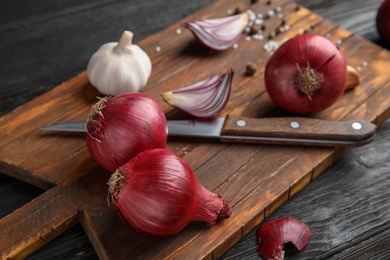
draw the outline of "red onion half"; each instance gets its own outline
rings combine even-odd
[[[233,80],[234,71],[231,68],[227,73],[213,76],[207,79],[196,83],[170,92],[166,92],[162,94],[162,98],[169,104],[191,115],[201,118],[207,118],[215,116],[223,110],[227,103],[230,97],[232,80]]]
[[[218,219],[222,219],[230,217],[231,213],[231,208],[228,202],[223,199],[220,195],[210,192],[199,183],[188,164],[182,159],[171,151],[164,149],[152,149],[139,154],[127,163],[118,169],[111,177],[109,181],[109,191],[116,209],[124,224],[130,229],[137,233],[142,235],[165,236],[175,234],[181,230],[189,223],[193,221],[205,221],[211,225],[215,224]]]
[[[233,46],[239,39],[248,23],[249,19],[249,15],[245,11],[245,13],[235,15],[227,17],[211,19],[207,19],[184,23],[183,26],[191,30],[197,40],[203,45],[213,50],[221,51],[229,48]]]
[[[388,44],[390,44],[390,0],[385,0],[381,5],[378,11],[376,19],[376,24],[378,31],[378,32],[383,40]]]
[[[345,91],[347,79],[347,65],[346,60],[335,44],[325,37],[319,35],[309,34],[304,34],[293,38],[282,44],[269,59],[266,65],[264,78],[267,92],[276,105],[283,109],[292,113],[303,114],[310,114],[322,111],[334,104],[342,95]]]
[[[87,146],[90,153],[97,163],[104,168],[112,172],[142,151],[155,148],[165,148],[167,140],[167,123],[165,115],[159,104],[151,97],[143,93],[135,92],[130,93],[126,93],[110,98],[104,98],[92,106],[90,115],[86,126],[88,133],[86,137]]]

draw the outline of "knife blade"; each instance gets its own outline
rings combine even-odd
[[[237,142],[271,144],[292,145],[319,146],[358,146],[366,144],[373,140],[376,132],[376,125],[372,123],[362,120],[338,121],[334,121],[311,118],[297,117],[252,118],[246,118],[233,115],[229,115],[225,118],[198,119],[190,120],[168,120],[168,135],[172,136],[206,138],[217,138],[224,142]],[[62,123],[54,124],[42,127],[43,130],[81,132],[86,132],[86,121],[69,121]]]

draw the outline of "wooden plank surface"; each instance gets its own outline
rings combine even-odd
[[[372,44],[365,42],[360,38],[352,35],[346,31],[337,29],[336,27],[326,22],[314,15],[307,16],[318,24],[315,29],[320,33],[331,33],[331,38],[335,41],[339,39],[343,39],[342,47],[349,55],[349,61],[354,62],[358,65],[363,61],[368,61],[370,65],[379,69],[373,73],[368,73],[363,75],[368,75],[364,79],[364,90],[352,92],[339,103],[339,108],[347,109],[342,111],[336,107],[335,110],[320,114],[318,117],[330,118],[339,120],[351,116],[363,117],[370,120],[382,123],[388,113],[388,107],[385,101],[388,96],[388,88],[384,87],[388,78],[379,79],[381,75],[381,69],[388,58],[387,52],[381,50]],[[267,216],[288,199],[298,191],[312,179],[312,175],[317,176],[325,166],[329,166],[333,159],[333,155],[322,157],[326,154],[333,154],[333,151],[314,150],[306,149],[287,148],[280,156],[280,160],[290,160],[287,158],[292,158],[293,162],[287,164],[284,170],[298,173],[291,178],[299,181],[292,184],[287,181],[290,191],[284,189],[276,190],[271,199],[271,203],[265,199],[264,205],[252,205],[253,201],[241,201],[235,196],[243,196],[229,185],[219,188],[222,193],[226,191],[233,198],[237,200],[235,203],[237,209],[244,209],[250,215],[250,223],[244,223],[249,220],[244,216],[238,217],[231,220],[231,222],[235,221],[237,225],[232,225],[223,228],[229,239],[218,245],[203,244],[201,239],[208,239],[207,232],[200,236],[198,247],[206,250],[201,252],[209,252],[211,247],[214,251],[214,256],[220,255],[227,247],[234,243],[260,222],[263,218]],[[215,179],[210,178],[208,171],[220,168],[220,160],[228,155],[232,158],[236,158],[246,151],[248,158],[264,158],[268,159],[267,155],[274,154],[271,158],[278,157],[279,149],[272,147],[265,147],[261,148],[244,146],[237,150],[241,152],[236,152],[237,146],[222,144],[214,145],[193,143],[184,143],[175,141],[171,146],[171,149],[176,150],[194,166],[197,175],[201,181],[207,183],[211,189],[220,186]],[[48,174],[36,175],[30,174],[36,170],[48,173],[49,169],[44,167],[44,162],[35,162],[31,165],[25,162],[27,166],[20,168],[13,168],[11,164],[3,165],[3,170],[19,178],[29,177],[25,180],[47,189],[58,183],[66,185],[79,177],[71,176],[71,177],[60,174],[53,177]],[[102,225],[102,220],[96,219],[96,215],[90,214],[87,212],[81,219],[89,235],[97,239],[92,241],[97,247],[102,246],[101,234],[98,229],[94,229],[95,226]],[[5,134],[19,137],[31,132],[36,133],[35,131],[22,126],[32,122],[39,125],[42,122],[34,118],[34,114],[26,113],[20,118],[27,119],[32,118],[27,123],[22,120],[11,120],[15,124],[10,129],[25,129],[26,132],[21,131],[20,136],[14,131],[7,131],[7,128],[3,129]],[[240,176],[236,175],[237,179],[235,183],[245,182],[246,178],[259,178],[258,183],[267,184],[267,175],[263,181],[261,176],[256,175],[256,165],[252,165],[252,169],[249,169]],[[256,105],[251,109],[244,108],[243,104],[229,108],[234,112],[248,116],[263,116],[264,114],[258,114],[255,99],[249,102]],[[83,82],[85,79],[85,75],[81,75],[80,77],[73,80],[68,87],[76,85],[80,82],[80,86],[85,87],[87,94],[86,103],[80,102],[80,108],[83,108],[94,96]],[[201,154],[207,150],[217,155],[207,162],[207,167],[200,167],[202,161],[193,154]],[[85,166],[86,171],[96,171],[96,166],[87,166],[93,163],[88,162],[88,158],[82,157],[74,168]],[[55,138],[53,143],[61,143],[60,139],[67,139],[67,142],[73,150],[73,145],[78,143],[79,138],[73,138],[73,136],[61,136],[61,138]],[[164,79],[164,84],[167,83],[172,89],[177,83],[179,74],[168,75],[173,79]],[[237,84],[250,88],[256,85],[254,81],[241,77]],[[61,90],[66,89],[66,85],[58,92],[51,92],[47,95],[52,95],[48,98],[55,100],[45,108],[54,106],[56,95],[61,95]],[[353,58],[360,48],[369,49],[373,49],[372,53],[368,52],[363,55],[359,55],[359,59]],[[151,37],[141,43],[147,48],[148,44],[152,46],[156,43],[156,38]],[[160,70],[160,74],[156,73],[156,80],[152,80],[156,85],[160,84],[159,78],[164,76],[164,70]],[[23,164],[23,156],[17,157],[19,153],[15,152],[11,159]],[[85,149],[81,148],[71,152],[72,155],[85,154]],[[62,115],[64,118],[77,116],[82,114],[84,109],[74,109],[80,112],[80,114]],[[157,56],[153,60],[158,60],[158,64],[165,64],[171,64],[169,60],[165,59],[160,61]],[[170,108],[164,107],[170,117],[178,117],[177,113],[169,113]],[[33,112],[34,101],[24,107]],[[262,194],[260,190],[254,192],[250,194],[258,198]],[[186,253],[185,248],[177,251],[176,257]],[[302,169],[298,169],[303,161],[310,170]],[[165,242],[160,245],[156,245],[164,248],[162,255],[167,251]],[[103,251],[98,253],[102,255],[109,250],[110,246],[104,247]],[[270,167],[270,171],[279,174],[278,169]],[[358,102],[348,106],[350,98]],[[33,167],[34,171],[26,172],[24,168]],[[190,228],[191,232],[193,227],[197,232],[200,226],[196,225]],[[237,226],[242,228],[242,234],[237,233]],[[37,145],[45,144],[40,140],[35,140]],[[202,70],[195,70],[197,75],[202,75]],[[177,66],[178,70],[182,69],[186,70],[185,66]],[[261,100],[267,102],[267,98],[261,95]],[[72,98],[71,87],[67,95]],[[231,59],[235,59],[234,52],[231,52]],[[164,40],[158,41],[163,47]],[[149,87],[153,93],[155,86]],[[376,59],[371,58],[373,54],[377,55]],[[274,108],[270,107],[265,113],[265,114]],[[164,31],[171,31],[175,26]],[[17,146],[10,146],[17,151]],[[24,139],[22,142],[17,141],[17,144],[23,144]],[[58,169],[62,174],[64,168]],[[313,165],[318,167],[312,171]],[[205,66],[199,60],[200,66]],[[268,179],[268,185],[273,183]],[[226,151],[225,155],[219,151]],[[303,19],[301,24],[306,24]],[[70,161],[68,165],[74,165]],[[96,207],[92,212],[95,210],[100,211]],[[212,58],[218,60],[217,56]],[[382,116],[377,119],[378,114]],[[244,62],[239,65],[241,68]],[[262,60],[258,60],[261,65]],[[243,94],[248,93],[243,90]],[[41,97],[41,101],[46,99]],[[15,114],[20,114],[20,110]],[[208,158],[203,158],[203,160],[208,160]],[[297,20],[296,25],[300,24]],[[154,49],[151,46],[150,51]],[[238,100],[234,101],[240,104]],[[254,188],[248,187],[249,190]],[[381,113],[376,113],[381,110]],[[27,149],[26,152],[31,152]]]

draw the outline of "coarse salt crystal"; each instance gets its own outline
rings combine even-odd
[[[260,25],[264,23],[264,20],[260,19],[256,19],[255,22],[255,24]]]
[[[271,17],[275,15],[275,11],[274,10],[270,10],[266,13],[269,14],[267,15]]]
[[[252,38],[256,40],[263,40],[264,38],[265,37],[261,34],[256,34],[252,35]]]
[[[249,16],[249,20],[252,21],[256,19],[256,14],[251,10],[249,9],[245,12],[247,12]]]

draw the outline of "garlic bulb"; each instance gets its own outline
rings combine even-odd
[[[102,93],[108,95],[115,96],[122,93],[129,92],[137,92],[145,86],[151,73],[152,67],[150,58],[139,46],[132,44],[133,33],[129,31],[124,31],[119,41],[120,42],[112,42],[102,45],[92,56],[87,66],[87,74],[91,84],[97,88]]]

